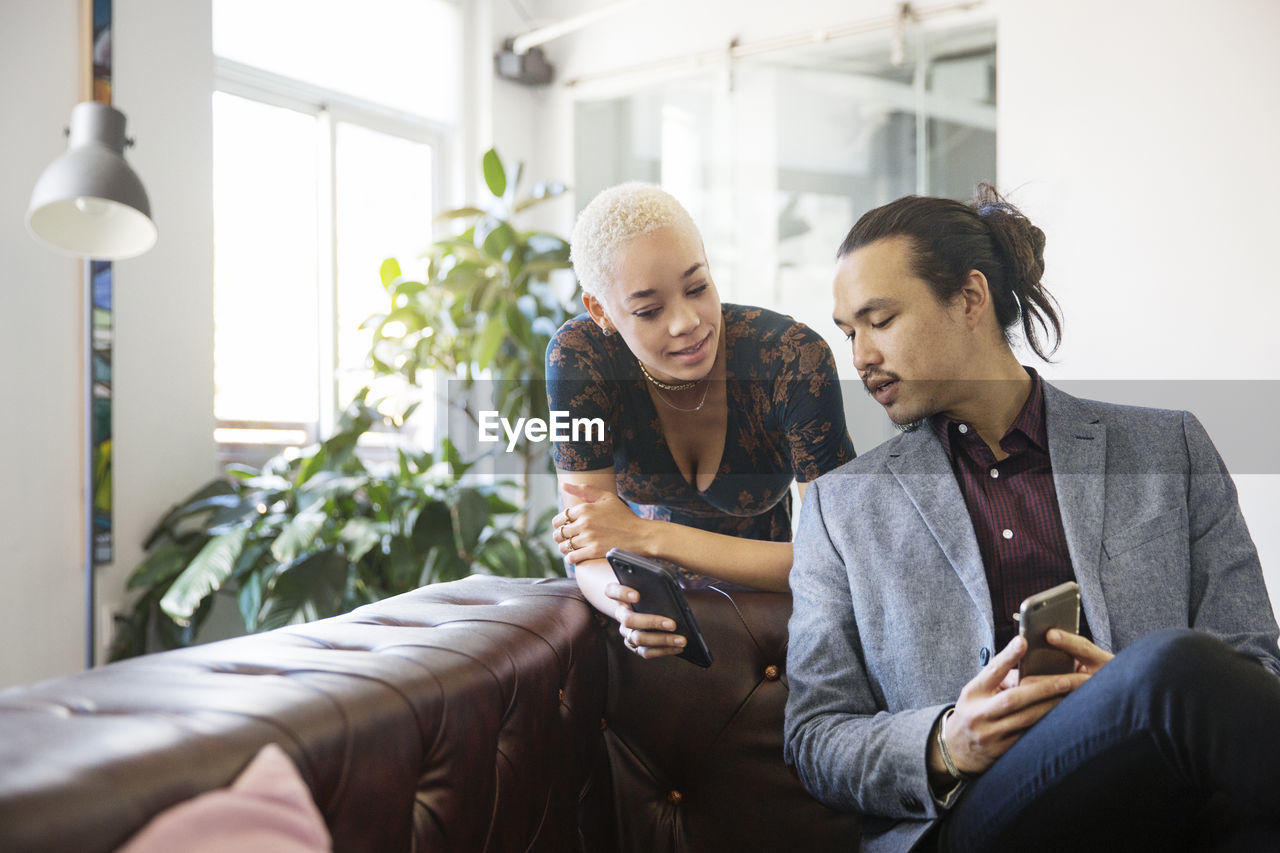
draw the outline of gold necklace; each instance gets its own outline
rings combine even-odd
[[[650,374],[645,367],[642,361],[637,358],[637,362],[645,378],[658,388],[668,391],[681,391],[690,389],[700,382],[705,381],[706,377],[702,379],[683,383],[669,384],[659,381]]]
[[[660,391],[655,391],[658,397],[670,407],[678,411],[688,413],[694,413],[702,410],[707,399],[710,383],[706,382],[702,396],[698,404],[692,408],[686,408],[677,406],[673,403]]]

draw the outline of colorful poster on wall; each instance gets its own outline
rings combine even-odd
[[[103,261],[91,261],[86,264],[91,296],[90,314],[89,367],[90,373],[89,427],[91,431],[92,515],[92,558],[95,565],[109,563],[113,557],[112,478],[112,353],[113,333],[112,310],[112,263]],[[112,0],[92,0],[92,90],[94,101],[111,103]]]

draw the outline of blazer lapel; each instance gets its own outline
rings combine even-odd
[[[1081,585],[1082,604],[1095,644],[1104,649],[1111,649],[1110,621],[1100,579],[1100,567],[1106,476],[1106,428],[1086,403],[1044,382],[1044,390],[1049,449],[1060,512],[1077,581]]]
[[[942,446],[930,427],[924,423],[916,432],[904,436],[901,452],[892,454],[887,464],[956,572],[975,605],[984,616],[989,632],[994,636],[994,624],[991,600],[980,551],[964,499]]]

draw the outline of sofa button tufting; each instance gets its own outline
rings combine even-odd
[[[776,680],[779,676],[779,668],[775,665],[768,665],[764,671],[764,676],[768,681]]]
[[[559,689],[558,693],[558,697],[560,704],[565,704],[565,692],[563,689]]]
[[[667,799],[670,804],[674,806],[679,806],[683,800],[683,796],[681,792],[677,790],[673,790],[668,793]]]
[[[600,731],[604,731],[608,729],[608,724],[606,718],[601,718],[600,723]]]

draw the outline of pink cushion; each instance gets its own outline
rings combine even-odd
[[[156,853],[180,850],[189,853],[239,853],[250,851],[265,853],[311,853],[331,850],[331,838],[307,786],[288,755],[276,744],[267,744],[255,757],[228,789],[212,791],[171,807],[155,817],[117,853]]]

